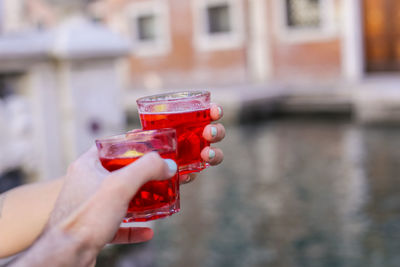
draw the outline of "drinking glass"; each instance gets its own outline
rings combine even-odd
[[[210,144],[202,136],[205,126],[211,122],[210,113],[210,93],[207,91],[187,91],[183,92],[177,92],[154,95],[141,98],[137,100],[138,107],[142,128],[146,130],[152,129],[171,128],[176,129],[178,144],[178,154],[177,161],[179,168],[179,174],[185,174],[200,171],[208,167],[207,162],[203,161],[200,154],[203,148]]]
[[[162,158],[176,160],[177,150],[176,130],[172,129],[160,129],[158,130],[136,130],[124,134],[96,140],[96,144],[100,160],[104,168],[110,171],[115,171],[135,161],[148,152],[155,151],[159,153]],[[124,222],[142,222],[165,217],[180,211],[179,182],[178,173],[173,177],[166,180],[149,181],[142,186],[130,202]]]

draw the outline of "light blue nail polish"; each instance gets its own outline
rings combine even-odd
[[[217,135],[217,128],[215,127],[211,127],[211,136],[214,137]]]
[[[169,169],[169,173],[171,177],[172,176],[177,172],[177,165],[174,160],[170,159],[164,159],[164,160],[167,164]]]
[[[223,116],[222,115],[222,109],[223,108],[219,107],[218,108],[219,117]]]
[[[216,154],[214,150],[210,149],[209,152],[209,159],[213,159],[214,158]]]

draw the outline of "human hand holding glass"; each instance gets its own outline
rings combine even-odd
[[[225,137],[225,130],[224,126],[220,123],[212,123],[205,126],[203,130],[202,135],[205,140],[211,144],[221,142]],[[207,162],[211,166],[215,166],[219,164],[223,161],[224,157],[223,151],[217,147],[211,146],[205,146],[202,150],[200,155],[203,161]],[[216,104],[210,104],[210,115],[211,121],[216,121],[220,120],[223,116],[223,111],[222,107]],[[194,181],[198,175],[195,171],[194,173],[184,174],[179,176],[180,182],[181,184],[185,184]]]
[[[120,169],[110,173],[102,167],[95,147],[93,147],[71,164],[64,179],[64,183],[46,228],[39,238],[12,266],[49,266],[49,264],[56,266],[94,266],[98,252],[108,243],[132,243],[143,242],[151,239],[153,235],[152,229],[132,227],[126,228],[120,228],[120,224],[125,215],[131,199],[142,185],[149,181],[164,180],[172,177],[176,174],[177,166],[172,162],[167,163],[155,152],[148,153],[134,162]]]
[[[134,162],[118,170],[110,172],[103,168],[99,159],[96,147],[93,147],[71,164],[64,179],[64,183],[48,223],[50,229],[62,225],[62,231],[73,231],[75,237],[75,232],[83,234],[79,238],[97,239],[89,242],[97,244],[108,243],[130,243],[143,242],[151,239],[153,234],[152,229],[135,227],[119,228],[122,220],[125,216],[132,198],[143,184],[151,180],[163,180],[174,177],[176,173],[176,164],[167,163],[155,152],[148,153]]]
[[[182,92],[168,93],[144,97],[137,100],[142,125],[143,129],[158,129],[168,127],[176,129],[178,140],[178,157],[177,161],[182,182],[190,181],[193,176],[192,174],[200,171],[210,165],[215,165],[220,163],[223,159],[223,154],[221,150],[209,147],[209,142],[217,142],[223,139],[225,135],[225,128],[220,124],[209,125],[211,121],[220,119],[223,115],[222,108],[216,105],[210,104],[210,93],[206,91],[186,91]]]

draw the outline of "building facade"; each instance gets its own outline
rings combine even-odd
[[[132,86],[138,88],[200,86],[209,84],[213,86],[275,81],[294,82],[315,80],[326,81],[335,81],[339,79],[360,79],[364,73],[362,33],[363,35],[361,7],[366,4],[359,0],[195,0],[188,1],[171,0],[106,0],[95,2],[92,7],[93,14],[117,31],[129,38],[132,44],[132,50],[130,58],[131,78]]]
[[[130,40],[131,45],[129,81],[132,88],[142,89],[175,88],[197,86],[220,86],[278,81],[296,84],[300,82],[349,80],[358,81],[370,73],[398,71],[400,55],[400,27],[398,17],[400,6],[397,0],[185,0],[103,0],[81,1],[29,0],[0,0],[1,28],[7,31],[20,28],[51,28],[71,12],[84,12],[95,20],[103,22]]]

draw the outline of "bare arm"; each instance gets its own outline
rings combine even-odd
[[[51,220],[39,240],[9,266],[17,267],[21,266],[74,266],[79,267],[94,266],[97,255],[106,244],[118,237],[121,222],[126,213],[130,201],[132,197],[142,185],[148,181],[166,179],[175,175],[178,167],[173,160],[163,160],[156,152],[148,153],[133,163],[119,170],[110,173],[102,168],[98,158],[96,148],[93,147],[72,164],[68,170],[61,192],[51,216]],[[126,241],[146,241],[152,239],[153,231],[148,228],[138,228],[129,235],[125,235]]]
[[[22,251],[29,247],[38,237],[44,229],[62,186],[64,179],[60,178],[52,181],[25,185],[1,194],[0,195],[0,258],[12,255]]]
[[[22,186],[0,195],[0,258],[12,255],[22,251],[29,247],[39,237],[48,221],[51,212],[55,204],[64,182],[64,177],[47,182]],[[220,124],[207,125],[202,135],[211,143],[216,143],[222,140],[225,136],[225,128]],[[205,147],[201,154],[203,159],[212,165],[216,165],[222,162],[223,158],[223,154],[220,149],[213,147]],[[223,115],[222,108],[214,104],[211,108],[211,117],[213,121],[219,120]],[[191,175],[182,175],[180,178],[182,183],[190,182],[195,178]],[[64,203],[65,206],[72,206],[76,204],[77,199],[70,199],[69,203]],[[215,153],[210,153],[211,149]],[[78,186],[75,188],[82,188]]]

